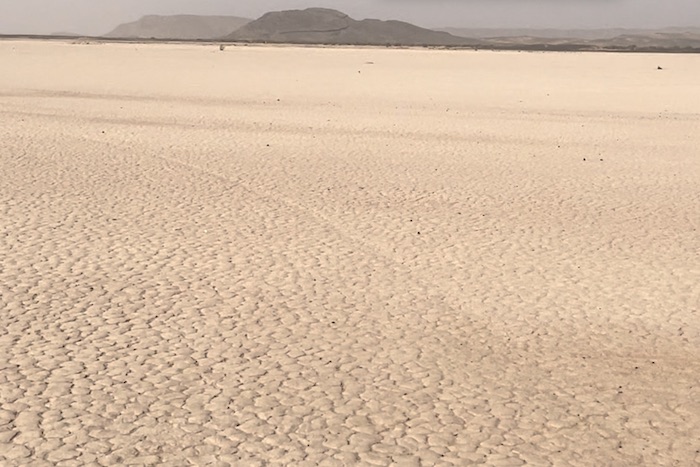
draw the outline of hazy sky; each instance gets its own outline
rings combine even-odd
[[[35,33],[74,32],[82,34],[104,34],[120,23],[134,20],[145,14],[175,14],[179,13],[232,15],[256,18],[266,11],[321,6],[342,10],[357,19],[370,17],[384,19],[402,19],[422,26],[509,27],[585,28],[625,27],[637,28],[675,26],[700,26],[700,0],[0,0],[0,33]]]

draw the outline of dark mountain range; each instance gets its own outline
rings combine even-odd
[[[525,50],[602,51],[700,52],[700,28],[667,28],[658,30],[612,29],[579,30],[452,28],[437,30],[425,29],[402,21],[383,21],[374,19],[356,20],[339,11],[321,8],[270,12],[255,20],[226,16],[199,16],[189,15],[167,16],[147,16],[135,22],[121,25],[104,37],[115,39],[196,40],[218,40],[230,42],[349,45],[438,46],[444,47]]]
[[[358,21],[341,12],[329,9],[311,8],[304,10],[293,10],[267,13],[257,20],[247,24],[223,39],[230,41],[280,43],[322,44],[373,45],[397,45],[412,46],[423,45],[446,46],[470,45],[474,41],[454,36],[446,32],[435,31],[398,21],[384,21],[369,19]]]

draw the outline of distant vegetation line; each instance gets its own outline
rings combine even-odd
[[[118,43],[151,44],[165,43],[196,44],[220,44],[249,46],[264,45],[312,47],[363,47],[404,49],[409,48],[420,48],[446,50],[522,51],[527,52],[558,52],[645,53],[664,53],[693,54],[700,53],[700,47],[652,47],[620,46],[596,47],[584,44],[562,44],[558,45],[544,44],[494,44],[472,45],[449,45],[439,46],[426,44],[420,45],[383,44],[379,45],[351,44],[320,44],[308,43],[274,42],[273,43],[244,41],[234,42],[203,39],[188,39],[166,38],[162,39],[148,38],[107,38],[103,36],[79,36],[16,34],[0,34],[0,40],[28,40],[61,41],[69,40],[93,43]]]

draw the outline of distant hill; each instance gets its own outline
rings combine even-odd
[[[631,48],[644,48],[681,49],[686,49],[691,48],[700,49],[700,31],[695,33],[691,32],[662,32],[653,32],[625,34],[611,39],[590,41],[591,43],[608,47]]]
[[[696,34],[700,34],[700,28],[667,28],[655,30],[645,29],[629,29],[619,28],[597,29],[534,29],[522,28],[518,29],[514,28],[442,28],[436,30],[447,32],[454,35],[468,38],[481,39],[498,38],[502,39],[510,37],[533,37],[547,39],[569,39],[600,40],[611,39],[622,36],[646,36],[659,33]]]
[[[223,38],[228,41],[280,43],[356,45],[400,45],[411,46],[424,45],[445,46],[472,45],[472,41],[443,32],[426,29],[407,23],[398,21],[385,21],[370,19],[358,21],[339,11],[321,8],[311,8],[304,10],[292,10],[267,13],[257,20],[249,23]]]
[[[186,15],[164,16],[149,15],[142,18],[137,21],[120,25],[103,37],[117,38],[166,39],[195,40],[213,40],[229,34],[250,22],[250,19],[228,16],[208,16]]]
[[[439,30],[430,30],[400,21],[383,21],[374,19],[356,20],[339,11],[322,8],[311,8],[304,10],[296,10],[269,12],[255,21],[240,17],[183,15],[171,16],[146,16],[135,22],[123,24],[103,37],[126,40],[218,40],[236,42],[350,45],[433,46],[515,50],[662,52],[677,52],[700,53],[700,28],[668,28],[656,30],[630,29],[575,29],[569,30],[541,29],[446,28]],[[60,36],[75,36],[63,32]]]
[[[510,36],[478,39],[480,48],[522,50],[598,51],[657,52],[691,52],[696,53],[700,52],[700,34],[689,32],[661,32],[645,31],[635,34],[631,33],[597,39],[583,39],[568,37],[561,38],[536,36]]]

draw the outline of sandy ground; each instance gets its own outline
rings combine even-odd
[[[368,49],[321,49],[185,45],[81,44],[4,41],[0,47],[0,465],[39,465],[459,465],[698,465],[700,458],[700,62],[699,56],[466,52]]]

